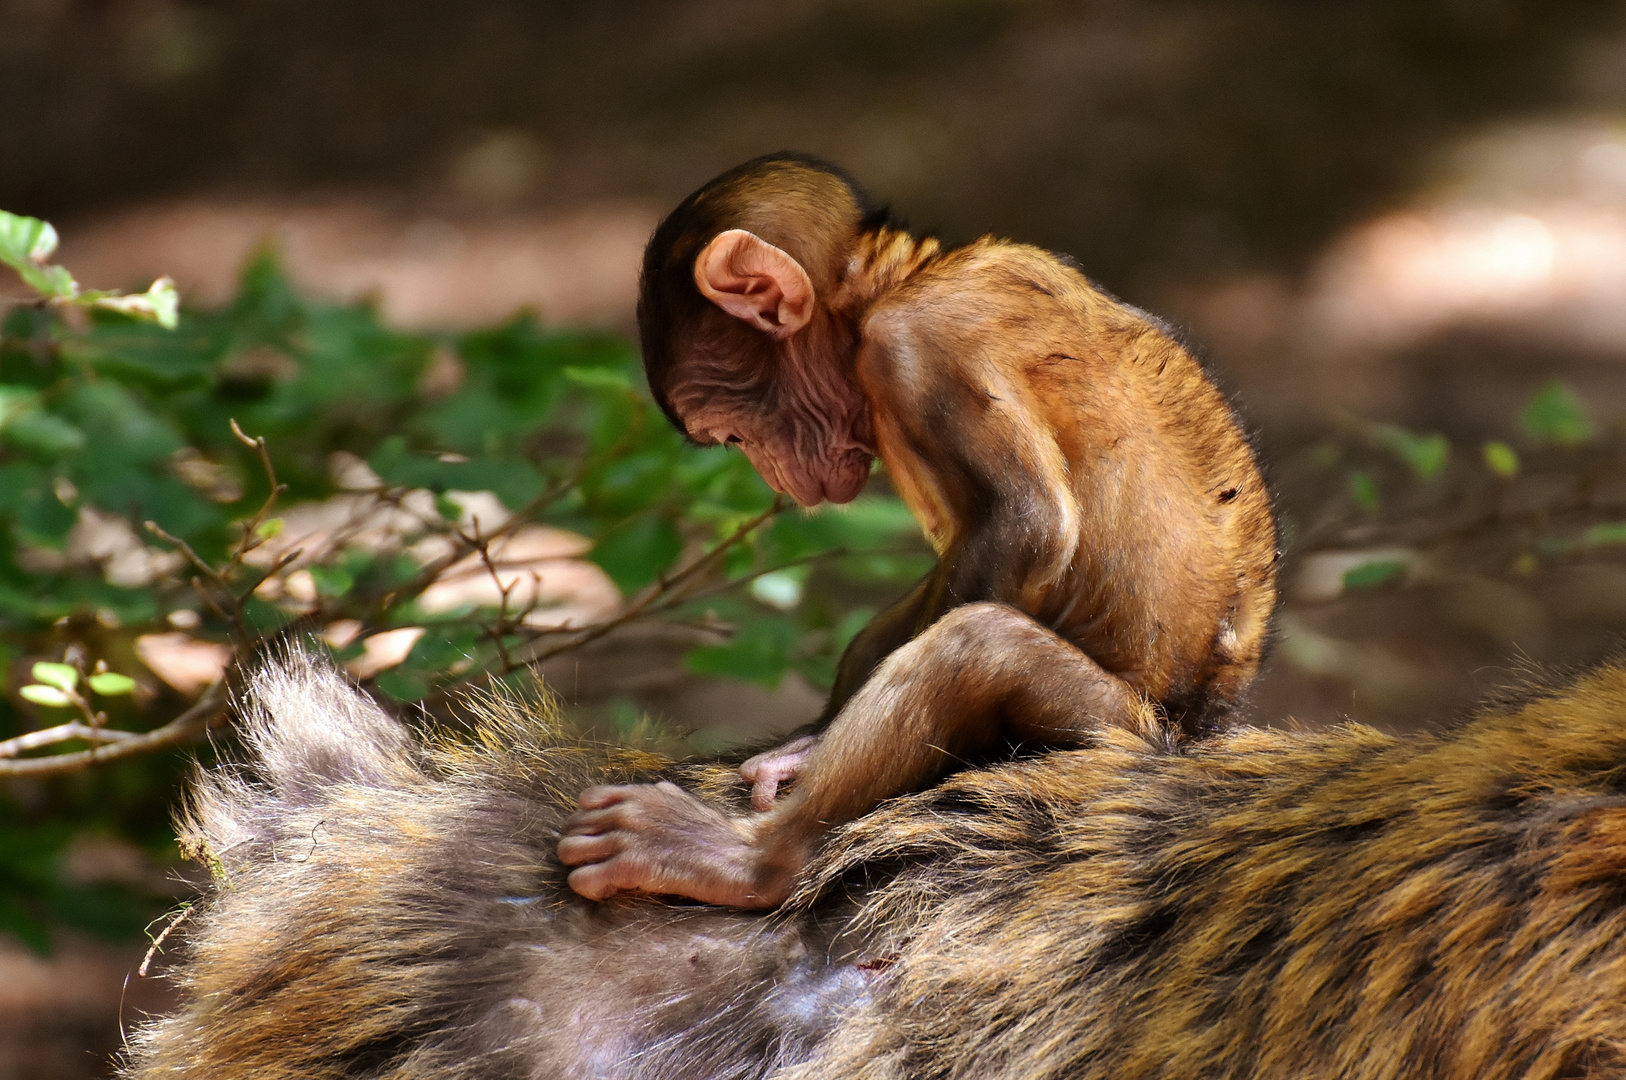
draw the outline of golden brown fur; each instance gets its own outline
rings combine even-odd
[[[1070,641],[1101,667],[1196,732],[1238,701],[1257,671],[1275,595],[1276,537],[1268,493],[1236,416],[1193,357],[1156,320],[1098,290],[1070,262],[1038,248],[989,237],[953,251],[893,226],[857,184],[835,167],[796,155],[774,155],[741,165],[703,187],[667,216],[646,250],[638,314],[650,385],[676,426],[702,441],[761,419],[768,439],[787,431],[789,450],[751,456],[772,484],[790,468],[784,457],[850,473],[854,445],[878,456],[940,556],[931,575],[859,635],[844,658],[824,719],[832,720],[881,661],[956,605],[989,601],[1009,604]],[[742,230],[788,253],[817,294],[809,323],[793,333],[762,333],[699,295],[696,256],[730,230]]]
[[[857,374],[871,407],[879,452],[891,478],[942,556],[925,622],[953,604],[994,598],[1031,615],[1152,701],[1163,703],[1195,725],[1208,703],[1233,704],[1256,675],[1275,594],[1276,539],[1269,498],[1251,449],[1226,402],[1191,355],[1148,316],[1107,296],[1059,258],[1033,247],[988,238],[943,254],[930,241],[925,259],[898,259],[901,234],[883,229],[872,241],[895,267],[865,313]]]
[[[1276,538],[1267,490],[1235,415],[1192,356],[1153,319],[1097,290],[1074,266],[1043,250],[988,237],[951,252],[864,213],[869,200],[841,173],[809,159],[774,156],[733,169],[683,202],[659,227],[646,252],[639,313],[649,381],[673,420],[696,441],[737,444],[771,486],[806,505],[854,498],[877,454],[939,554],[932,572],[856,636],[842,658],[817,742],[807,737],[743,763],[758,816],[723,816],[668,785],[604,786],[587,789],[559,844],[574,889],[595,900],[632,890],[758,909],[779,904],[824,832],[964,765],[994,761],[1015,745],[1084,748],[1106,727],[1135,724],[1149,701],[1188,736],[1215,730],[1257,674],[1275,596]],[[775,803],[778,783],[795,779],[789,798]]]
[[[744,784],[724,768],[673,766],[645,754],[585,749],[541,733],[534,713],[494,704],[476,743],[424,749],[336,677],[297,658],[259,679],[255,762],[200,778],[189,831],[220,868],[222,881],[183,927],[182,1008],[137,1037],[128,1077],[294,1080],[388,1077],[868,1078],[1306,1080],[1533,1080],[1626,1076],[1626,667],[1607,667],[1519,706],[1499,707],[1439,735],[1397,739],[1355,725],[1317,734],[1244,728],[1185,748],[1164,744],[1155,726],[1104,733],[1098,746],[959,773],[932,790],[898,799],[832,835],[785,908],[771,915],[626,900],[590,904],[566,890],[552,843],[575,790],[588,780],[675,777],[707,798],[737,806]]]

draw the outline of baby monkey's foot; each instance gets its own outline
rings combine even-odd
[[[578,867],[568,876],[571,888],[588,899],[601,900],[622,891],[677,895],[719,905],[761,909],[776,907],[788,894],[790,873],[765,870],[750,825],[741,819],[730,818],[667,781],[652,785],[593,787],[583,792],[578,801],[582,809],[566,822],[557,852],[564,865]]]
[[[740,767],[740,775],[752,785],[752,806],[756,811],[767,811],[775,806],[779,785],[796,778],[802,771],[818,740],[810,735],[797,738],[779,747],[747,759]]]

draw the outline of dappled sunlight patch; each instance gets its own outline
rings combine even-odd
[[[134,642],[135,653],[144,665],[168,685],[182,694],[191,696],[220,681],[233,657],[233,650],[228,646],[214,642],[199,640],[179,631],[163,633],[139,635]]]
[[[1495,129],[1458,145],[1445,159],[1442,182],[1405,208],[1360,225],[1333,244],[1312,276],[1305,303],[1303,333],[1338,350],[1401,349],[1445,327],[1464,324],[1521,328],[1540,336],[1613,352],[1626,351],[1626,138],[1626,126],[1616,122],[1557,119]]]
[[[636,204],[595,204],[560,213],[494,213],[446,216],[390,213],[371,200],[336,199],[304,202],[186,200],[103,216],[72,231],[65,255],[85,281],[101,286],[150,278],[145,268],[163,266],[193,301],[217,306],[234,295],[240,266],[257,247],[269,241],[277,247],[293,280],[312,292],[346,302],[373,296],[385,321],[400,327],[475,325],[505,319],[521,308],[539,309],[555,321],[618,324],[630,321],[635,299],[636,271],[642,248],[657,219],[654,211]]]

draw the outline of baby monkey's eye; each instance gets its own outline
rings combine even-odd
[[[728,444],[739,444],[743,440],[737,435],[730,434],[724,441]]]

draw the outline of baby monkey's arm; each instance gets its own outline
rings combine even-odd
[[[930,602],[943,591],[935,586],[942,574],[939,567],[911,588],[907,594],[868,622],[843,652],[832,691],[825,708],[811,730],[775,748],[749,758],[740,768],[741,776],[752,785],[752,808],[762,812],[776,805],[779,786],[800,776],[821,736],[882,661],[905,644],[941,614],[941,606]]]
[[[768,813],[739,818],[727,816],[671,784],[591,788],[580,796],[581,810],[566,825],[558,848],[573,890],[595,900],[623,891],[682,895],[710,903],[746,908],[771,908],[783,901],[825,831],[863,815],[890,796],[922,789],[951,771],[991,756],[1001,741],[1056,747],[1082,746],[1105,725],[1136,726],[1143,713],[1136,691],[1054,633],[1007,605],[983,603],[957,607],[882,662],[819,740],[792,793]]]

